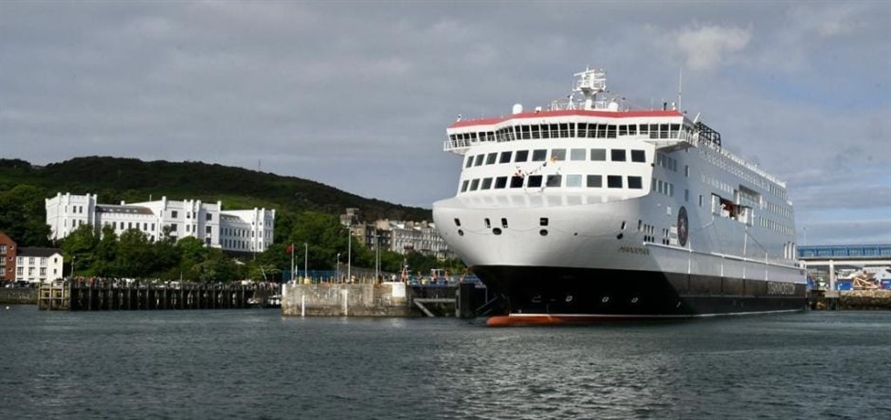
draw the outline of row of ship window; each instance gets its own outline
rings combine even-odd
[[[567,138],[616,138],[620,136],[636,136],[640,135],[655,139],[677,138],[681,128],[681,124],[621,124],[569,123],[557,123],[555,124],[540,124],[509,126],[493,131],[470,132],[450,134],[450,139],[470,142],[483,141],[492,141],[497,142],[532,139]],[[692,127],[685,126],[684,131],[693,131]]]
[[[559,174],[545,176],[537,175],[487,178],[467,180],[462,181],[461,192],[496,189],[517,188],[564,187],[573,188],[571,187],[604,188],[603,175]],[[606,175],[606,188],[617,189],[626,188],[633,189],[642,189],[642,177],[636,176]]]
[[[507,151],[467,156],[465,168],[502,163],[543,162],[548,159],[548,149],[533,149],[530,154],[530,150]],[[550,157],[551,161],[575,161],[606,161],[607,149],[597,148],[591,149],[573,148],[571,149],[550,149]],[[628,158],[628,151],[624,149],[609,149],[610,162],[625,162]],[[646,162],[645,150],[631,149],[630,154],[630,162]]]

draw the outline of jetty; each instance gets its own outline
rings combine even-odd
[[[43,285],[38,289],[37,300],[38,310],[60,311],[162,310],[225,309],[242,309],[258,306],[256,302],[262,302],[277,293],[279,289],[253,285],[211,284],[177,284],[127,283],[111,281],[66,281]]]

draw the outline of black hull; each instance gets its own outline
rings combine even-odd
[[[781,285],[786,287],[770,287],[767,281],[644,271],[567,268],[555,267],[476,266],[472,270],[491,290],[507,299],[510,314],[539,314],[617,317],[686,317],[802,310],[807,308],[805,284]]]

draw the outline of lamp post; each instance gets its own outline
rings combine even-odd
[[[348,226],[348,258],[347,265],[348,263],[347,270],[347,280],[348,282],[352,280],[351,277],[351,240],[352,234],[351,230],[351,226],[352,225]]]
[[[335,282],[339,282],[340,281],[339,272],[339,267],[340,261],[339,261],[341,253],[337,253],[336,260],[336,273]]]
[[[73,281],[75,277],[75,270],[76,256],[74,255],[72,255],[71,277]]]
[[[304,242],[305,251],[304,262],[304,277],[308,279],[308,243]]]

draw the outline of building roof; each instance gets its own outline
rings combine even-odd
[[[38,257],[49,257],[55,254],[62,254],[62,250],[58,248],[52,248],[30,247],[19,247],[17,256]]]
[[[150,208],[138,206],[124,205],[114,205],[102,204],[100,205],[96,205],[96,211],[99,213],[108,213],[131,214],[136,214],[153,215],[154,213]]]

